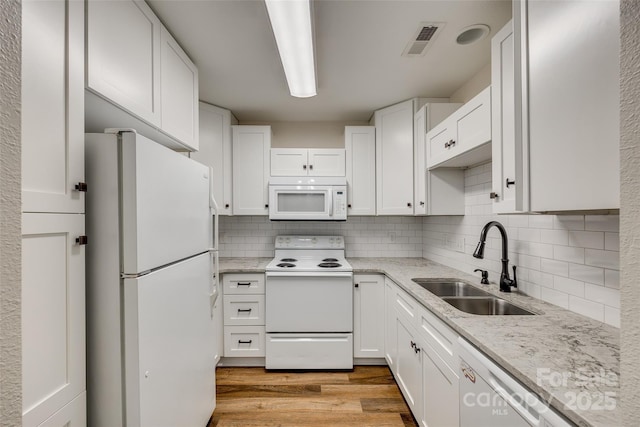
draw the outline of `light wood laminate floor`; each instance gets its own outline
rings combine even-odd
[[[365,427],[418,427],[387,366],[358,366],[351,372],[273,372],[260,368],[218,368],[216,373],[217,391],[217,405],[208,427]]]

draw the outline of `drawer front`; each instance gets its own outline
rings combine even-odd
[[[223,290],[224,294],[264,294],[265,286],[265,278],[264,274],[238,274],[232,273],[232,274],[223,274]]]
[[[353,369],[353,337],[351,333],[343,334],[333,334],[329,333],[317,334],[293,334],[281,333],[273,334],[267,334],[265,368],[270,369]]]
[[[265,330],[264,326],[224,326],[224,357],[265,357]]]
[[[491,121],[490,98],[490,91],[487,89],[459,110],[460,115],[456,118],[456,131],[458,140],[456,146],[462,151],[466,151],[483,144],[491,140]]]
[[[427,134],[427,167],[438,163],[450,156],[452,148],[456,145],[450,145],[451,140],[455,141],[456,137],[450,120],[447,120],[433,129]]]
[[[449,327],[423,306],[419,306],[417,311],[418,331],[421,336],[430,346],[445,362],[451,366],[456,366],[457,356],[458,358],[457,345],[458,335]]]
[[[225,295],[224,300],[224,325],[265,325],[265,320],[264,310],[265,304],[265,299],[264,295]]]
[[[408,294],[401,289],[397,288],[395,293],[394,306],[398,314],[408,320],[411,325],[414,325],[417,313],[418,304],[417,301]]]

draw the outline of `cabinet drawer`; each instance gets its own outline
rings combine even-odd
[[[225,295],[232,294],[264,294],[265,284],[265,278],[264,274],[223,274],[223,291]]]
[[[415,321],[417,314],[417,309],[419,305],[416,300],[407,293],[399,288],[396,288],[394,302],[394,306],[399,316],[401,316],[409,321],[411,325],[415,325]]]
[[[427,135],[428,152],[427,153],[427,166],[438,163],[444,158],[448,156],[451,149],[450,141],[455,140],[455,135],[452,134],[451,124],[451,120],[445,120],[444,122],[430,131]]]
[[[265,301],[264,295],[225,295],[224,300],[224,325],[265,325],[265,317],[264,313]]]
[[[445,324],[427,309],[420,305],[417,310],[417,324],[418,332],[421,336],[430,346],[445,362],[451,366],[455,366],[458,354],[457,349],[457,343],[458,335],[450,327]]]
[[[456,121],[457,140],[455,148],[458,148],[462,152],[475,148],[487,142],[491,141],[491,123],[490,88],[485,90],[479,95],[460,109],[460,115]]]
[[[225,326],[224,331],[224,357],[265,357],[265,326]]]

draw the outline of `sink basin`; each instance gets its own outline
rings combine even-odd
[[[471,298],[451,297],[443,297],[442,299],[459,310],[467,313],[479,315],[535,315],[535,313],[531,312],[500,298],[494,297],[475,297]]]
[[[456,280],[450,279],[428,279],[414,278],[413,281],[428,291],[440,297],[488,296],[488,298],[491,294],[466,283]]]

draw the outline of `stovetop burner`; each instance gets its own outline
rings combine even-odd
[[[336,262],[339,260],[335,258],[325,258],[321,261],[324,262]]]
[[[336,262],[323,262],[319,264],[318,263],[318,267],[327,268],[334,268],[341,267],[342,265]]]
[[[286,262],[282,262],[284,263],[278,263],[276,267],[287,268],[295,267],[295,264],[290,263]]]
[[[299,261],[297,259],[291,258],[283,258],[279,261],[283,262],[288,263]]]

